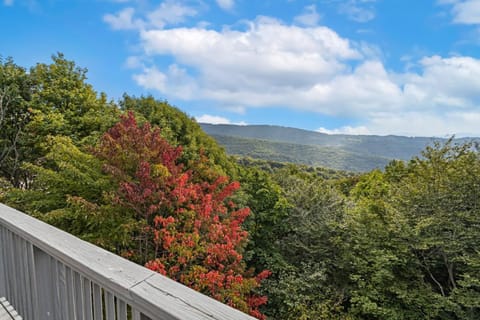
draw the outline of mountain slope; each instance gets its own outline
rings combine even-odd
[[[368,171],[375,168],[382,168],[392,159],[408,160],[417,155],[429,145],[436,141],[445,141],[445,139],[424,137],[382,136],[354,135],[330,135],[312,131],[286,127],[263,125],[246,125],[248,126],[200,124],[203,130],[214,138],[225,147],[228,153],[241,156],[249,156],[253,158],[297,163],[315,166],[322,166],[335,169],[357,171]],[[458,139],[459,143],[469,139]]]
[[[286,162],[309,165],[315,167],[322,167],[350,171],[368,171],[377,168],[383,168],[391,159],[378,156],[373,156],[359,153],[349,152],[339,148],[311,145],[298,144],[257,139],[236,137],[220,135],[211,135],[217,142],[225,147],[227,153],[234,155],[281,162]]]

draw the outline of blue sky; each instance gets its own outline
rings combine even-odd
[[[60,51],[80,66],[88,68],[88,80],[97,90],[106,92],[110,98],[117,100],[125,92],[134,95],[151,94],[158,98],[167,100],[200,121],[214,123],[269,124],[296,127],[330,133],[375,134],[396,134],[414,136],[480,135],[480,0],[237,0],[99,0],[95,1],[65,0],[0,0],[0,56],[11,56],[17,64],[28,68],[38,62],[49,62],[52,54]]]

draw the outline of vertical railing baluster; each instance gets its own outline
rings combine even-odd
[[[22,295],[24,304],[23,306],[24,308],[22,312],[23,317],[27,319],[33,319],[33,303],[31,295],[32,290],[30,273],[28,259],[28,244],[26,240],[22,238],[19,238],[19,245],[20,249],[18,255],[19,253],[20,258],[19,260],[21,264],[22,283],[23,283],[22,289],[23,289]]]
[[[64,303],[66,308],[66,312],[68,316],[68,319],[76,320],[75,311],[74,288],[73,283],[73,277],[71,268],[67,266],[65,266],[65,283],[66,295],[64,298]]]
[[[136,309],[132,307],[132,320],[141,320],[141,315],[140,311],[139,311]]]
[[[65,315],[62,300],[64,296],[64,290],[61,289],[62,285],[62,278],[60,274],[61,270],[61,266],[59,262],[51,256],[50,262],[51,266],[52,278],[52,282],[54,293],[54,307],[53,312],[55,320],[60,320],[65,319]]]
[[[51,320],[55,319],[54,308],[55,299],[54,276],[51,257],[41,250],[33,246],[33,258],[35,266],[34,273],[35,271],[35,280],[37,303],[36,316],[42,320]]]
[[[16,310],[22,314],[26,313],[25,312],[25,304],[23,292],[25,292],[24,281],[23,282],[24,274],[21,251],[21,240],[18,235],[14,234],[14,251],[15,267],[17,283],[17,304],[14,306]]]
[[[62,262],[58,261],[56,261],[57,269],[58,280],[57,285],[57,289],[59,308],[59,313],[63,320],[64,319],[69,319],[68,308],[68,303],[66,303],[67,293],[67,284],[66,271],[66,267]]]
[[[39,315],[38,297],[37,292],[37,288],[36,269],[34,257],[34,247],[30,242],[26,242],[26,255],[28,275],[28,279],[30,286],[29,298],[30,296],[32,314],[30,319],[36,320],[40,318]]]
[[[13,280],[11,278],[12,275],[10,271],[10,265],[11,261],[9,259],[9,248],[10,244],[9,239],[9,230],[5,228],[2,237],[2,243],[4,243],[3,252],[3,257],[5,257],[4,261],[5,283],[5,287],[6,295],[7,297],[11,297],[13,296],[12,285]]]
[[[18,235],[16,240],[17,244],[16,246],[17,250],[16,254],[17,258],[17,268],[19,272],[20,290],[20,296],[21,306],[16,310],[20,313],[25,317],[29,316],[28,315],[28,309],[27,292],[28,288],[27,283],[27,272],[28,272],[26,264],[26,258],[25,254],[23,250],[24,248],[23,243],[26,241]]]
[[[73,274],[73,298],[75,306],[75,310],[76,318],[78,320],[82,320],[84,317],[84,300],[83,287],[81,277],[79,273],[72,270]]]
[[[97,320],[101,320],[103,317],[103,312],[102,291],[99,285],[97,284],[93,284],[93,295],[94,315],[94,319]]]
[[[84,308],[83,306],[84,312],[84,320],[93,320],[93,314],[92,301],[93,295],[92,288],[92,284],[90,280],[86,278],[83,278],[82,282],[83,282]]]
[[[5,259],[4,258],[5,263],[4,268],[5,266],[6,283],[5,288],[6,286],[6,294],[9,298],[13,296],[13,291],[11,286],[12,286],[13,279],[11,279],[12,274],[10,272],[10,264],[11,262],[9,258],[10,254],[9,248],[10,246],[9,231],[7,228],[2,236],[2,241],[4,244],[4,250],[3,252]],[[10,303],[12,302],[10,299]]]
[[[116,304],[117,312],[117,320],[127,320],[127,304],[122,300],[117,297],[117,306]]]
[[[6,265],[5,267],[6,262],[4,258],[5,256],[6,258],[5,251],[6,243],[4,240],[4,234],[6,230],[5,228],[0,225],[0,258],[1,256],[0,263],[0,297],[4,297],[7,296],[7,288]]]
[[[17,276],[17,272],[15,264],[16,259],[15,258],[15,254],[14,249],[15,245],[14,238],[14,234],[8,230],[7,235],[7,247],[8,271],[7,269],[10,289],[10,294],[9,296],[10,302],[13,306],[18,307],[19,303],[18,294],[18,289],[17,285],[18,281]]]
[[[113,294],[106,290],[105,291],[105,303],[106,319],[109,320],[115,320],[115,303],[114,296]]]

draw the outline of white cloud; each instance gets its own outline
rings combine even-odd
[[[3,3],[5,6],[12,6],[14,4],[14,0],[4,0]]]
[[[134,80],[141,86],[147,89],[152,89],[157,90],[161,92],[165,92],[166,88],[167,76],[155,67],[151,68],[145,68],[141,74],[134,75]]]
[[[447,137],[454,134],[458,137],[467,136],[478,136],[480,133],[478,128],[478,124],[480,120],[480,111],[454,112],[448,112],[441,114],[413,111],[388,115],[379,115],[369,120],[366,125],[372,134],[393,134],[411,136],[426,136]]]
[[[341,115],[360,116],[380,112],[392,112],[399,109],[402,98],[402,92],[400,87],[394,82],[394,78],[385,70],[383,65],[378,61],[366,61],[360,65],[350,73],[337,75],[325,82],[320,82],[297,98],[306,105],[310,106],[309,110],[335,115]]]
[[[196,121],[200,123],[219,124],[231,124],[231,121],[228,119],[223,117],[204,114],[204,115],[197,117],[195,117]]]
[[[185,21],[186,17],[191,17],[196,15],[197,11],[193,8],[182,4],[177,1],[171,0],[161,3],[155,10],[147,15],[150,27],[157,28],[162,28],[168,25],[175,25]]]
[[[438,0],[437,3],[441,5],[451,5],[452,7],[451,12],[453,16],[453,23],[472,25],[476,25],[480,24],[480,0]]]
[[[216,0],[218,6],[225,10],[230,10],[234,7],[235,3],[235,1],[233,0]]]
[[[155,89],[168,96],[184,99],[199,99],[213,101],[222,106],[270,107],[280,106],[338,116],[345,116],[371,119],[364,126],[339,128],[332,132],[383,133],[387,132],[398,133],[403,129],[418,134],[422,132],[439,135],[442,127],[449,132],[462,127],[448,124],[447,115],[471,114],[480,103],[480,60],[470,57],[454,57],[446,58],[438,56],[424,57],[416,62],[419,72],[395,73],[388,71],[379,59],[375,49],[366,50],[364,45],[353,43],[325,27],[314,27],[304,28],[285,24],[273,19],[264,17],[248,22],[249,28],[244,31],[225,29],[218,31],[199,28],[182,28],[145,30],[140,33],[144,53],[148,56],[171,56],[176,61],[165,72],[155,67],[144,68],[135,78],[138,84],[149,89]],[[356,67],[350,67],[350,61],[355,61]]]
[[[338,134],[357,135],[366,135],[371,134],[370,130],[367,127],[363,126],[354,127],[348,126],[343,126],[343,127],[332,129],[328,129],[321,127],[315,131],[322,133],[329,134]]]
[[[467,1],[456,3],[453,8],[454,20],[452,20],[456,23],[465,24],[480,24],[480,0],[467,0]]]
[[[306,6],[303,13],[302,14],[295,17],[294,18],[294,22],[301,25],[311,27],[318,25],[319,19],[320,21],[320,16],[317,11],[315,5],[309,5],[311,6]]]
[[[114,14],[108,14],[104,15],[103,19],[113,30],[139,30],[147,28],[152,29],[158,28],[161,29],[168,25],[175,25],[184,22],[189,17],[195,16],[197,12],[194,8],[184,5],[173,0],[168,0],[163,2],[150,12],[146,14],[144,18],[133,18],[136,13],[135,8],[128,7]]]
[[[196,77],[188,80],[196,85],[189,85],[190,90],[197,90],[190,96],[200,99],[214,100],[224,105],[245,105],[261,107],[265,106],[280,105],[292,106],[322,112],[335,113],[330,102],[337,99],[337,88],[345,81],[349,82],[350,67],[343,61],[361,59],[362,55],[352,45],[349,41],[340,37],[333,31],[325,27],[305,28],[284,25],[274,20],[262,18],[250,23],[250,28],[244,32],[225,29],[221,32],[196,28],[183,28],[145,31],[141,33],[145,52],[149,55],[172,55],[179,64],[194,70]],[[171,87],[167,88],[161,85],[163,94],[170,95],[186,91]],[[150,68],[142,77],[136,76],[139,80],[149,76]],[[372,64],[366,64],[358,70],[366,70]],[[371,103],[371,99],[366,99],[365,107]],[[335,81],[334,87],[329,89],[331,81]],[[340,106],[337,110],[346,110],[346,106]],[[365,87],[370,82],[363,82],[360,86]],[[357,104],[363,105],[362,98]],[[173,82],[166,79],[167,84]]]
[[[366,121],[364,125],[354,127],[348,126],[332,129],[327,129],[322,127],[316,130],[321,133],[332,134],[367,135],[388,135],[392,134],[406,136],[429,136],[446,138],[454,135],[458,137],[479,136],[478,124],[480,121],[480,111],[454,112],[448,112],[444,114],[410,111],[412,112],[403,112],[387,114],[376,114]]]
[[[368,4],[377,1],[375,0],[350,0],[346,2],[339,5],[339,12],[346,15],[349,19],[360,23],[364,23],[373,20],[375,17],[375,11],[372,5]]]
[[[233,123],[228,119],[223,117],[205,114],[203,115],[195,118],[198,123],[221,124],[229,124],[244,125],[248,125],[244,122]]]
[[[108,14],[104,15],[103,20],[108,24],[109,24],[112,29],[117,30],[132,30],[141,28],[144,26],[144,22],[140,19],[134,19],[135,9],[130,7],[127,7],[120,11],[115,14]]]
[[[129,69],[132,69],[145,68],[145,66],[143,62],[141,57],[137,56],[131,56],[129,57],[128,57],[124,64],[125,67]]]
[[[435,109],[442,108],[463,110],[477,107],[480,102],[480,82],[477,80],[480,75],[480,60],[469,57],[461,57],[441,58],[440,56],[424,57],[420,62],[423,71],[422,74],[409,74],[405,75],[404,84],[404,96],[414,105],[418,108],[420,105],[424,109]]]
[[[251,102],[251,104],[265,105],[267,95],[277,95],[277,90],[288,91],[310,88],[323,79],[328,79],[335,75],[344,71],[347,67],[341,61],[361,58],[361,54],[353,48],[349,41],[340,37],[330,29],[324,27],[310,28],[301,28],[294,26],[286,26],[275,20],[260,18],[255,21],[251,21],[249,29],[244,32],[226,29],[219,31],[196,28],[183,28],[142,31],[141,36],[144,51],[149,55],[173,55],[178,63],[194,69],[199,75],[197,81],[202,89],[200,95],[209,95],[216,99],[234,100],[228,103],[241,104],[246,92],[253,92],[260,100]],[[236,95],[239,100],[233,99]]]
[[[150,90],[156,90],[169,99],[182,99],[188,101],[204,101],[226,111],[242,113],[248,108],[282,107],[356,119],[357,125],[331,129],[319,128],[324,133],[433,135],[442,136],[449,134],[479,134],[480,107],[480,59],[464,56],[449,57],[417,55],[403,62],[416,66],[399,73],[387,69],[382,61],[383,57],[382,50],[372,44],[352,41],[339,35],[332,29],[297,19],[297,25],[289,25],[270,17],[260,17],[251,21],[241,21],[246,28],[240,30],[227,27],[217,30],[201,25],[194,27],[164,27],[175,25],[196,14],[194,9],[167,0],[153,11],[142,15],[131,8],[127,8],[105,20],[115,29],[137,29],[139,33],[139,51],[125,62],[126,67],[136,69],[134,79],[138,85]],[[204,115],[198,118],[205,122],[223,121],[230,123],[228,119]],[[160,57],[168,57],[172,61],[169,66],[161,67],[154,62]],[[353,4],[368,6],[368,2],[357,0]],[[309,7],[310,12],[316,12],[316,7]]]
[[[141,74],[134,74],[134,80],[141,86],[147,89],[152,89],[164,93],[170,93],[175,92],[174,97],[186,100],[197,99],[199,90],[193,78],[187,74],[186,70],[175,64],[171,64],[166,72],[162,72],[155,67],[144,67]]]

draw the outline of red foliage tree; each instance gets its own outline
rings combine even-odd
[[[119,183],[116,200],[123,207],[130,209],[141,223],[141,244],[129,254],[136,260],[145,264],[148,268],[168,276],[212,297],[261,319],[266,318],[259,312],[258,307],[266,303],[267,297],[255,295],[253,291],[270,272],[265,271],[254,277],[246,272],[241,253],[248,236],[247,232],[242,229],[242,224],[249,213],[249,208],[237,209],[235,204],[228,198],[240,187],[238,182],[229,183],[227,178],[219,175],[214,182],[197,182],[192,179],[192,173],[178,164],[178,159],[181,154],[181,147],[174,148],[162,137],[158,128],[152,129],[147,122],[139,128],[133,114],[130,113],[104,135],[96,152],[106,163],[105,167]]]

